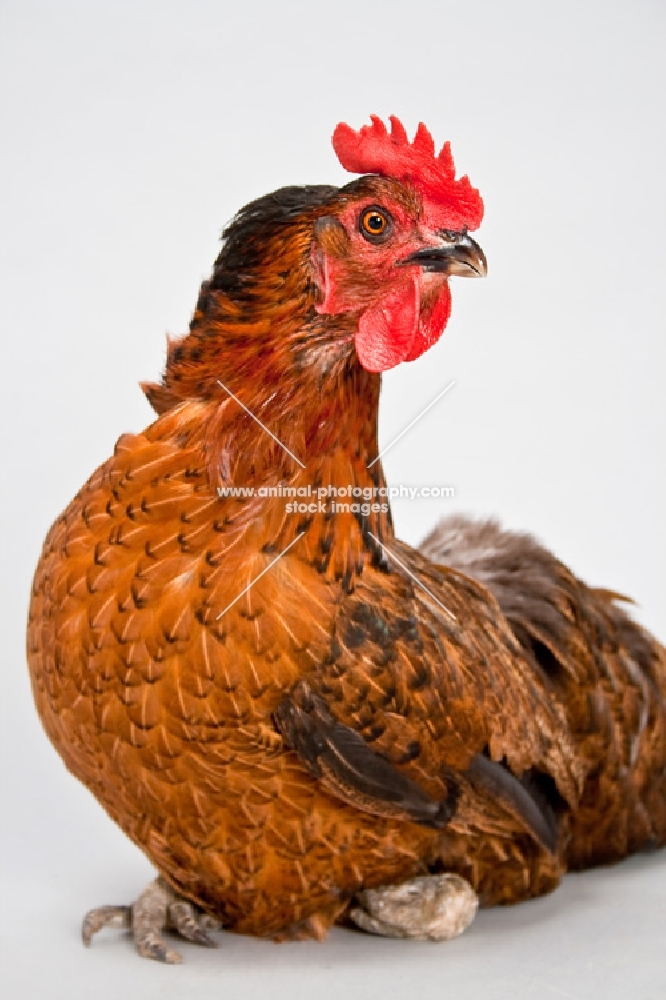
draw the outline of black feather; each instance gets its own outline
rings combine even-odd
[[[359,809],[378,815],[408,819],[441,830],[455,814],[459,787],[451,780],[447,782],[448,792],[446,799],[440,802],[433,799],[408,777],[400,772],[388,759],[371,748],[358,732],[334,719],[323,700],[312,692],[306,682],[302,681],[294,695],[283,700],[275,714],[276,723],[286,742],[298,755],[312,773],[340,798]]]

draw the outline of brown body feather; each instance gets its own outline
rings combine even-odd
[[[428,870],[453,870],[468,878],[487,903],[515,901],[553,889],[566,867],[605,861],[666,838],[665,653],[602,594],[589,590],[534,544],[494,534],[505,547],[494,562],[485,540],[462,524],[451,554],[438,535],[419,554],[394,538],[389,514],[381,511],[292,514],[278,497],[219,497],[218,486],[383,486],[375,436],[380,378],[361,369],[352,350],[355,316],[319,317],[308,263],[313,220],[348,199],[328,188],[275,196],[252,218],[233,224],[211,281],[204,285],[189,336],[171,347],[164,381],[145,388],[160,416],[142,434],[125,436],[52,527],[35,575],[27,646],[35,700],[46,731],[66,763],[174,887],[237,930],[262,935],[322,935],[360,888],[398,882]],[[301,468],[227,393],[236,394],[307,468]],[[352,184],[353,194],[377,197],[377,179]],[[425,590],[388,557],[376,538],[423,582]],[[291,544],[291,549],[240,598],[235,598]]]

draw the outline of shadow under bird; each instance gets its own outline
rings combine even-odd
[[[340,123],[332,142],[343,168],[361,176],[344,186],[286,187],[246,205],[228,227],[210,278],[202,286],[188,335],[170,344],[161,382],[142,386],[158,416],[141,434],[125,434],[51,528],[35,573],[29,617],[28,655],[35,702],[46,732],[67,765],[160,873],[132,906],[101,906],[83,919],[84,942],[105,925],[130,927],[140,955],[179,962],[163,932],[211,945],[211,927],[276,938],[322,937],[335,921],[392,936],[445,939],[464,931],[480,904],[514,903],[553,890],[566,870],[610,862],[666,840],[666,656],[663,648],[624,612],[617,593],[589,588],[533,539],[456,517],[441,524],[417,552],[394,536],[377,443],[377,413],[381,372],[418,357],[439,339],[451,314],[450,277],[485,275],[486,259],[470,233],[480,225],[484,205],[466,176],[457,179],[448,143],[439,152],[422,124],[411,143],[397,118],[389,130],[375,117],[357,132]],[[325,487],[366,491],[377,503],[310,503],[303,515],[287,509],[283,491]]]

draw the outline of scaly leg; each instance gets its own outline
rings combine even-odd
[[[461,934],[473,920],[478,907],[478,899],[470,884],[456,874],[442,874],[416,877],[397,886],[387,886],[363,891],[355,898],[358,905],[349,910],[349,916],[358,927],[371,933],[389,937],[439,941],[453,938]]]
[[[174,930],[184,939],[209,947],[216,947],[217,943],[208,935],[207,931],[218,929],[221,925],[182,897],[161,878],[156,878],[144,891],[132,906],[103,906],[89,911],[84,918],[82,925],[82,937],[84,945],[89,946],[94,935],[105,926],[131,929],[136,949],[141,956],[172,964],[183,962],[180,953],[167,947],[161,933],[166,930]]]

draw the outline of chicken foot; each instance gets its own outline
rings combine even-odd
[[[381,936],[439,941],[451,939],[461,934],[471,923],[477,911],[478,899],[473,889],[465,880],[454,874],[418,876],[399,885],[364,890],[358,894],[348,916],[359,929]],[[107,905],[90,910],[82,921],[82,937],[84,945],[89,946],[94,935],[105,927],[130,929],[136,949],[140,956],[171,964],[182,963],[180,952],[168,947],[162,935],[164,931],[174,931],[186,940],[209,947],[216,947],[217,943],[209,936],[208,931],[219,929],[221,925],[177,893],[161,878],[157,878],[146,888],[133,905]]]
[[[173,930],[184,939],[208,947],[217,947],[217,943],[209,936],[208,931],[219,929],[220,924],[177,893],[161,878],[156,878],[142,893],[132,906],[102,906],[89,911],[84,917],[82,925],[82,940],[87,948],[95,934],[104,927],[114,927],[130,929],[139,955],[169,964],[177,964],[183,962],[180,952],[168,947],[161,934],[166,930]]]
[[[470,884],[456,874],[442,874],[416,877],[399,885],[365,890],[356,895],[356,905],[349,912],[348,917],[361,929],[371,933],[388,937],[438,941],[451,939],[461,934],[473,920],[478,907],[478,899]]]

